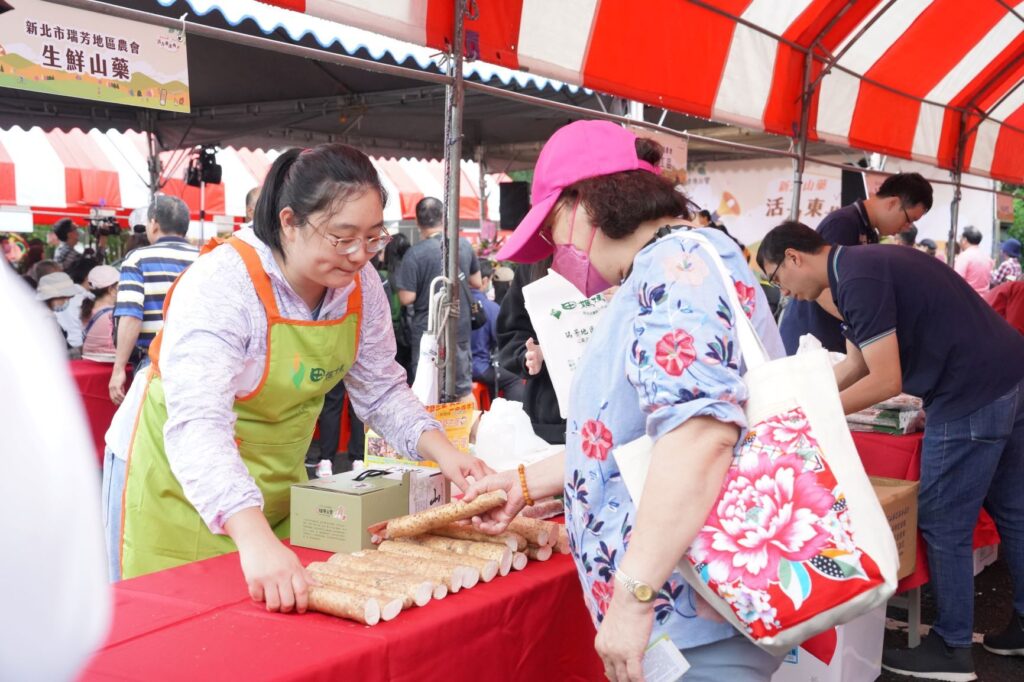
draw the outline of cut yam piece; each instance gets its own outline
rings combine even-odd
[[[528,555],[524,553],[516,552],[513,556],[512,564],[512,568],[517,571],[525,569],[527,565],[529,560]]]
[[[529,559],[537,561],[545,561],[549,560],[553,552],[553,548],[549,546],[540,547],[529,545],[525,553]]]
[[[555,552],[562,554],[568,554],[570,553],[568,533],[564,525],[559,524],[558,531],[558,538],[554,547]]]
[[[468,503],[459,500],[388,521],[383,529],[376,525],[369,529],[372,534],[380,536],[384,539],[394,539],[400,537],[408,537],[423,534],[435,528],[443,527],[457,521],[468,519],[505,504],[508,496],[502,489],[485,493]]]
[[[376,599],[363,596],[328,587],[322,587],[312,586],[309,591],[308,599],[309,607],[313,610],[330,615],[356,621],[369,626],[375,625],[381,620],[381,607]]]
[[[546,499],[548,500],[538,501],[532,506],[525,507],[520,514],[525,517],[539,519],[546,519],[563,514],[565,510],[563,501],[560,499]]]
[[[399,573],[405,575],[411,575],[429,580],[433,583],[443,583],[452,592],[458,592],[462,586],[463,580],[460,574],[451,567],[424,564],[423,562],[409,562],[405,558],[372,550],[366,550],[343,556],[348,557],[347,561],[355,561],[362,570],[384,573]],[[339,562],[347,559],[338,559]]]
[[[308,568],[314,572],[320,571],[334,574],[344,578],[358,571],[361,582],[380,589],[398,592],[409,596],[417,606],[422,606],[429,602],[434,588],[434,582],[415,575],[396,573],[377,572],[375,568],[365,563],[354,561],[350,564],[342,565],[336,562],[332,563],[316,562],[310,564]]]
[[[405,560],[421,565],[426,562],[440,570],[454,570],[463,588],[470,589],[480,581],[481,575],[486,566],[477,562],[475,557],[466,557],[446,552],[439,551],[418,545],[409,538],[403,538],[395,541],[385,541],[379,546],[378,551],[386,555],[399,555]]]
[[[425,535],[418,537],[404,539],[406,540],[436,550],[455,553],[464,556],[481,558],[498,562],[500,575],[505,576],[511,568],[512,552],[508,547],[489,543],[480,543],[431,535]]]
[[[547,546],[555,543],[557,539],[557,524],[550,522],[518,516],[508,524],[508,529],[523,536],[532,544],[538,546]]]
[[[512,552],[524,550],[527,544],[526,540],[523,536],[509,532],[505,532],[495,535],[490,535],[477,530],[470,525],[453,524],[448,526],[431,531],[431,534],[448,538],[495,544],[506,544]]]
[[[371,551],[360,553],[368,556],[371,561],[385,562],[404,567],[411,571],[415,570],[432,577],[437,582],[444,584],[453,594],[464,588],[468,589],[479,580],[478,572],[473,567],[455,562],[452,557],[411,552],[395,547],[395,541],[384,541],[375,553]]]
[[[369,580],[360,581],[358,577],[365,574],[354,573],[346,577],[342,577],[333,572],[315,569],[308,569],[313,577],[320,585],[359,592],[378,599],[382,608],[382,620],[389,620],[383,617],[385,609],[385,603],[396,599],[400,600],[403,609],[411,608],[414,604],[412,597],[405,591],[395,591],[381,589],[372,585]]]
[[[443,599],[447,596],[448,590],[446,586],[442,584],[436,585],[434,590],[433,597],[435,600],[439,600]]]

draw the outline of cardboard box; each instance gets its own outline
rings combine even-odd
[[[874,680],[880,675],[884,633],[886,607],[883,605],[837,628],[837,643],[834,656],[828,665],[802,649],[796,648],[789,652],[772,678],[772,682],[848,682]]]
[[[407,475],[409,492],[409,502],[408,513],[413,514],[451,501],[450,487],[439,468],[429,466],[396,465],[386,458],[375,456],[367,456],[365,462],[358,462],[362,469],[382,470],[388,472],[385,477],[394,480],[403,480]]]
[[[916,567],[917,520],[918,508],[917,502],[919,482],[877,477],[870,477],[871,483],[885,513],[897,545],[899,557],[898,579],[902,579],[912,574]]]
[[[383,476],[363,476],[363,472],[351,471],[292,486],[290,506],[291,522],[291,545],[348,553],[373,547],[367,527],[373,524],[407,514],[409,502],[409,484],[407,471],[397,480]]]

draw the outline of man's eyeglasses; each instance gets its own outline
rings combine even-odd
[[[778,263],[769,277],[767,283],[771,286],[776,288],[780,288],[780,286],[776,279],[777,274],[779,270],[785,261],[785,257],[783,260]]]
[[[321,231],[320,234],[335,250],[340,255],[352,255],[357,253],[363,248],[368,254],[376,254],[383,250],[387,244],[391,241],[392,237],[384,231],[376,235],[365,237],[343,237],[345,238],[334,237]]]
[[[905,216],[907,222],[909,226],[913,227],[914,225],[914,220],[912,220],[908,213],[906,209],[903,205],[901,205],[901,209],[903,212]]]

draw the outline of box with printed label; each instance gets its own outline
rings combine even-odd
[[[886,516],[898,548],[899,560],[898,579],[902,579],[912,574],[916,566],[918,496],[919,482],[877,477],[870,477],[871,483]]]
[[[348,472],[295,485],[291,489],[291,544],[334,552],[352,552],[373,547],[367,528],[373,524],[407,514],[409,510],[409,473],[404,473],[397,479],[364,471],[360,472]]]
[[[386,462],[366,461],[367,468],[382,469],[388,471],[387,478],[397,480],[407,478],[409,491],[409,514],[416,513],[451,501],[450,486],[439,469],[435,467],[411,466],[388,466]]]

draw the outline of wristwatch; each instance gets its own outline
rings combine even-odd
[[[656,592],[652,586],[628,576],[619,568],[614,575],[616,580],[620,582],[636,599],[642,603],[649,603],[655,598]]]

